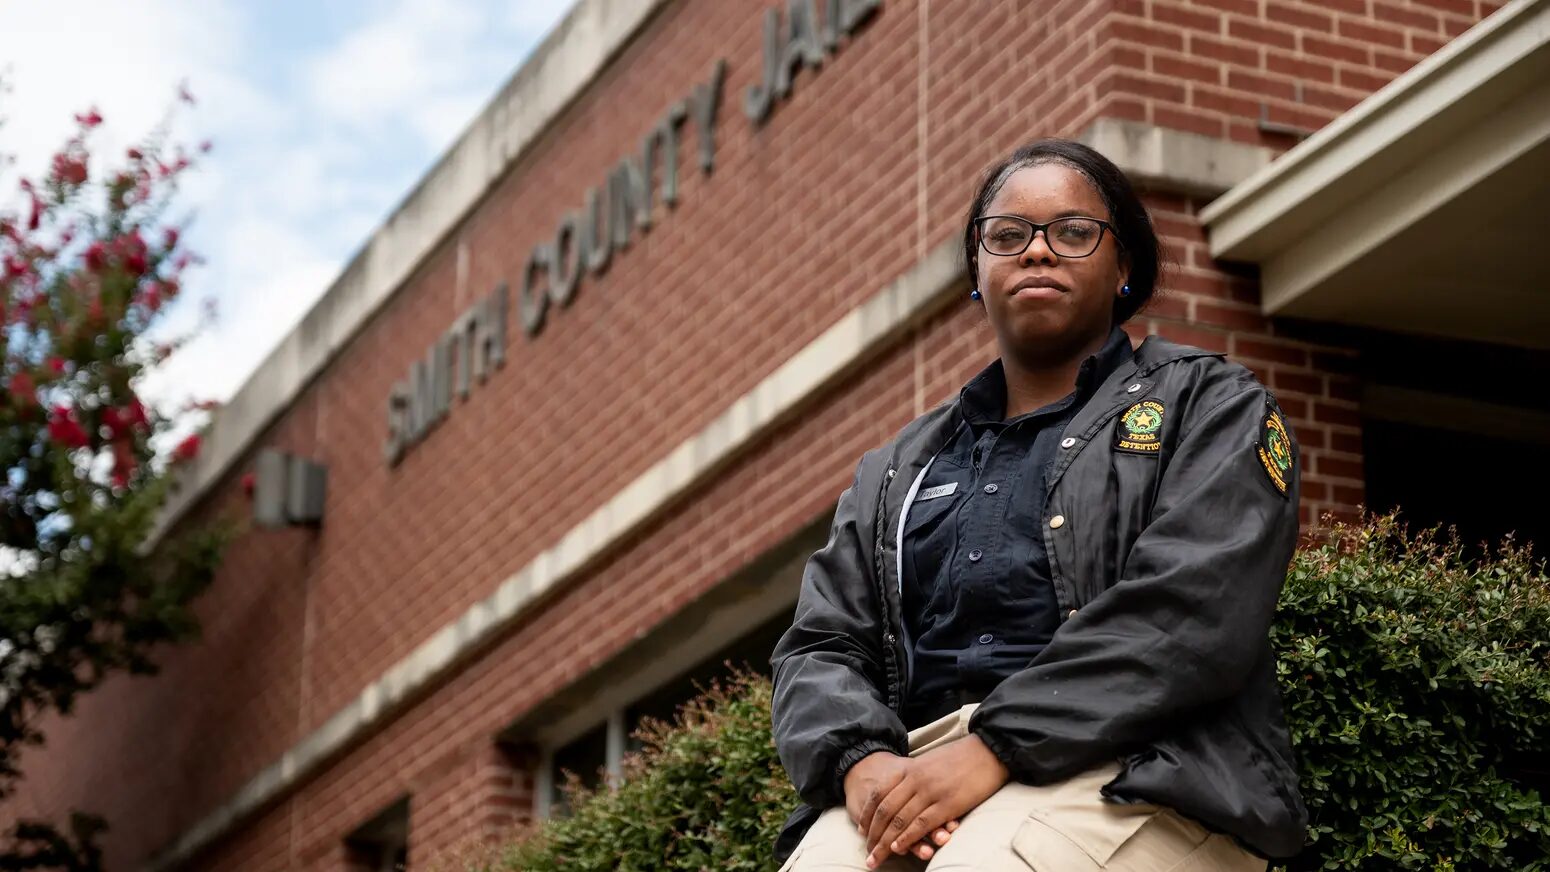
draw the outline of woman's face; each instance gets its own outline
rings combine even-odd
[[[1112,234],[1106,227],[1096,250],[1084,258],[1061,257],[1050,249],[1045,232],[1039,231],[1021,254],[1002,256],[989,253],[981,244],[976,247],[978,286],[1003,355],[1030,362],[1066,360],[1101,341],[1111,329],[1114,303],[1129,273]],[[983,215],[1013,215],[1041,224],[1072,215],[1112,220],[1100,196],[1081,173],[1062,164],[1050,163],[1019,169],[1007,179]],[[1029,278],[1049,280],[1055,287],[1017,287]]]

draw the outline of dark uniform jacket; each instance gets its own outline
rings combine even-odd
[[[1062,623],[1043,652],[985,696],[969,724],[1020,783],[1048,784],[1114,760],[1122,771],[1102,792],[1109,800],[1167,805],[1269,857],[1292,856],[1304,842],[1306,820],[1279,697],[1267,632],[1298,534],[1297,450],[1272,396],[1248,370],[1213,353],[1150,337],[1092,393],[1067,424],[1049,479],[1041,526]],[[843,804],[843,772],[878,749],[907,755],[902,696],[910,685],[910,649],[902,631],[900,545],[906,513],[930,461],[951,439],[960,419],[956,398],[910,423],[891,443],[867,453],[838,503],[829,541],[806,565],[793,624],[773,651],[773,733],[778,752],[803,802],[788,820],[774,848],[778,861],[788,857],[822,809]]]

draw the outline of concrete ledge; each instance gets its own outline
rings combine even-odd
[[[168,499],[147,548],[153,548],[166,532],[216,484],[260,435],[406,281],[431,252],[460,223],[550,122],[588,87],[616,53],[666,0],[580,0],[357,254],[321,298],[214,417],[198,460],[180,474],[178,491]]]
[[[1247,179],[1271,162],[1275,153],[1270,149],[1132,121],[1109,118],[1100,118],[1076,138],[1107,156],[1138,186],[1206,197],[1215,197]]]
[[[194,826],[149,865],[152,870],[170,870],[280,796],[387,719],[401,705],[430,686],[544,600],[545,595],[578,573],[745,449],[837,379],[858,367],[906,328],[947,302],[947,293],[962,277],[958,240],[950,239],[803,348],[694,436],[687,439],[513,575],[372,682],[355,699],[248,782],[232,798]]]

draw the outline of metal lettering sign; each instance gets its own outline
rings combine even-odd
[[[566,309],[574,300],[585,275],[601,276],[618,253],[628,248],[634,234],[651,230],[655,195],[670,209],[678,203],[677,170],[681,131],[686,122],[693,126],[699,169],[708,176],[714,168],[715,126],[728,63],[723,59],[714,63],[709,78],[668,108],[642,139],[637,153],[622,158],[597,186],[585,190],[580,207],[562,216],[551,239],[532,248],[517,282],[517,315],[524,334],[531,341],[543,331],[551,304]],[[396,465],[410,448],[424,439],[453,409],[453,396],[466,401],[475,382],[482,384],[505,359],[509,288],[504,282],[462,314],[391,389],[387,406],[388,436],[384,452],[388,465]],[[748,87],[742,104],[746,116],[755,127],[765,124],[776,104],[790,97],[795,76],[804,67],[816,68],[880,8],[882,0],[825,0],[821,19],[816,0],[786,0],[784,10],[770,7],[765,14],[761,83]]]

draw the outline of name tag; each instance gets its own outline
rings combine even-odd
[[[958,486],[957,482],[950,483],[929,488],[919,491],[916,497],[917,502],[930,500],[951,495],[955,493]]]

